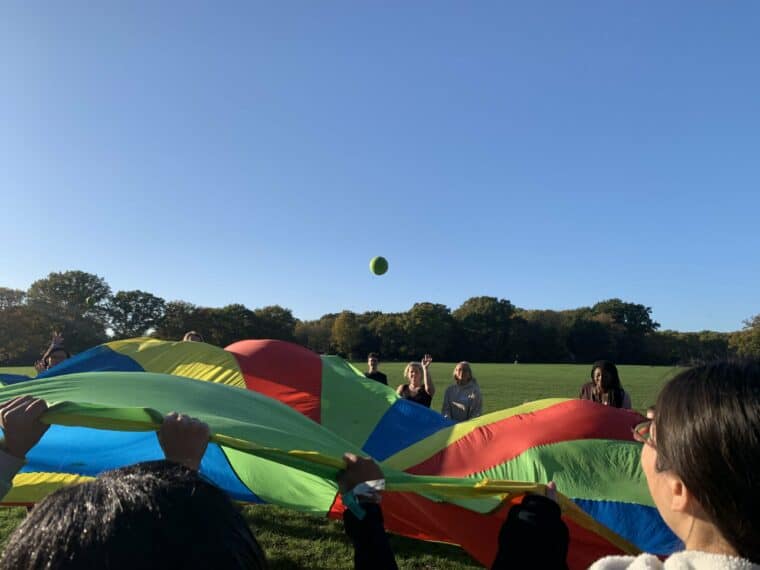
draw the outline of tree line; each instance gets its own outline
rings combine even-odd
[[[760,314],[747,320],[744,329],[733,333],[660,331],[660,324],[653,320],[651,307],[618,299],[604,300],[592,306],[560,311],[521,309],[508,300],[485,296],[472,297],[453,311],[445,305],[427,302],[416,303],[406,312],[394,313],[341,311],[313,320],[297,320],[290,310],[277,305],[253,309],[237,303],[218,308],[197,306],[183,301],[167,301],[146,291],[113,291],[102,277],[77,270],[50,274],[34,282],[26,291],[0,287],[0,365],[28,364],[36,360],[48,344],[53,330],[64,334],[69,351],[78,352],[106,341],[148,335],[165,339],[180,339],[189,329],[201,332],[207,342],[223,347],[240,339],[269,338],[296,342],[317,352],[338,354],[350,358],[364,358],[368,352],[379,352],[384,360],[412,360],[429,351],[440,361],[509,362],[569,362],[588,363],[601,358],[632,364],[683,364],[732,356],[760,356]]]

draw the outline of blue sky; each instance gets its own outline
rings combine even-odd
[[[650,305],[663,328],[733,330],[760,309],[760,105],[760,5],[756,2],[649,1],[525,2],[308,2],[5,2],[0,9],[0,200],[3,246],[0,250],[0,286],[23,288],[52,271],[80,269],[104,276],[114,290],[142,289],[164,297],[215,307],[238,301],[252,308],[279,303],[304,320],[344,309],[403,311],[419,300],[456,307],[473,295],[494,295],[526,308],[573,308],[613,297]],[[366,265],[374,254],[388,257],[391,269],[383,278],[371,275]]]

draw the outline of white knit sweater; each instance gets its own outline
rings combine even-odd
[[[650,554],[642,554],[636,557],[630,556],[611,556],[600,559],[591,566],[588,570],[760,570],[760,565],[752,563],[748,560],[732,556],[702,552],[701,551],[682,551],[669,556],[664,562]]]

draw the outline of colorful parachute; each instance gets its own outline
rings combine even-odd
[[[642,549],[662,554],[670,553],[678,544],[653,507],[639,464],[640,446],[631,440],[631,427],[642,419],[637,414],[576,400],[543,400],[455,425],[433,411],[398,398],[392,390],[365,377],[339,357],[320,356],[301,347],[280,341],[241,341],[224,350],[201,343],[172,343],[145,338],[109,343],[76,356],[30,382],[0,388],[0,399],[31,392],[52,401],[70,401],[49,413],[53,426],[33,452],[5,502],[30,503],[60,485],[95,476],[103,470],[162,456],[154,433],[142,431],[156,428],[158,414],[179,410],[205,419],[216,436],[203,461],[201,471],[238,501],[272,503],[310,512],[340,516],[343,510],[334,481],[343,451],[363,452],[380,461],[386,473],[389,490],[382,506],[388,530],[409,536],[459,544],[485,565],[494,559],[497,532],[513,500],[552,479],[572,501],[562,505],[571,531],[570,567],[584,567],[602,555]],[[505,484],[502,480],[529,482],[525,484]]]

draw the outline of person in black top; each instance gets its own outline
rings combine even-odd
[[[382,384],[386,385],[388,384],[386,375],[378,370],[379,360],[378,354],[374,352],[369,353],[367,362],[368,370],[364,375],[368,378],[374,380]]]
[[[395,392],[402,398],[411,400],[426,407],[430,407],[435,390],[429,368],[433,358],[427,353],[423,358],[421,362],[411,362],[405,367],[404,376],[408,383],[400,385]]]

